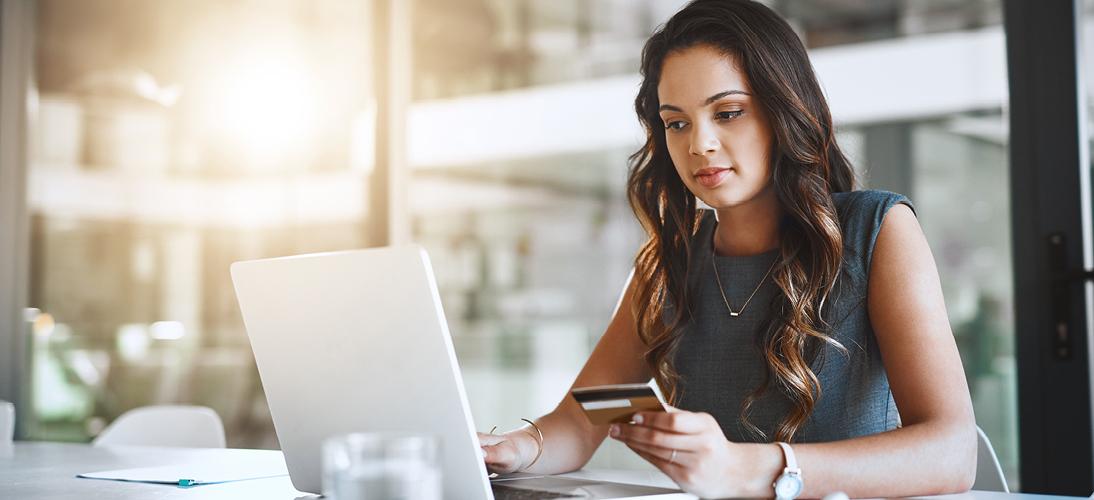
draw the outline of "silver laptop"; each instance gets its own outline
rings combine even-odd
[[[233,263],[231,273],[241,311],[292,483],[300,492],[321,492],[321,442],[329,436],[356,431],[413,431],[440,435],[444,498],[465,500],[486,500],[494,498],[557,498],[569,495],[590,498],[618,498],[680,493],[676,490],[556,477],[511,479],[491,485],[482,459],[461,376],[427,254],[420,246],[408,246],[305,255]]]

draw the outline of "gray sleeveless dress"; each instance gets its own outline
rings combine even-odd
[[[731,317],[720,293],[710,258],[715,258],[727,300],[737,312],[776,259],[779,250],[746,257],[714,256],[711,243],[716,221],[712,210],[703,215],[695,241],[691,273],[692,319],[685,327],[673,359],[680,379],[681,398],[677,406],[685,410],[712,413],[729,439],[736,442],[772,441],[777,426],[793,407],[773,379],[764,395],[753,403],[748,419],[767,435],[763,438],[743,425],[740,416],[742,402],[763,381],[766,365],[756,340],[771,314],[771,301],[780,290],[768,277],[739,317]],[[898,427],[899,417],[867,312],[867,279],[873,248],[884,216],[895,203],[912,204],[905,196],[889,192],[865,190],[833,194],[844,238],[843,269],[830,298],[830,334],[848,349],[846,354],[828,345],[821,347],[809,364],[820,381],[822,393],[811,416],[795,435],[794,442],[825,442],[878,433]]]

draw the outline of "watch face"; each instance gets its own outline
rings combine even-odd
[[[801,492],[803,484],[800,478],[796,476],[788,474],[784,474],[778,478],[775,484],[775,493],[777,498],[782,499],[792,499],[797,497]]]

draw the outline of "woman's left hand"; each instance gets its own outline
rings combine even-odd
[[[751,446],[729,441],[712,415],[708,413],[696,413],[670,408],[670,412],[640,412],[634,415],[632,424],[611,424],[610,436],[622,442],[674,480],[683,490],[704,498],[715,498],[748,494],[755,486],[757,472],[746,456]]]

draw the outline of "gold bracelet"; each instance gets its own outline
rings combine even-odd
[[[537,462],[543,453],[544,443],[544,437],[540,427],[532,421],[527,419],[521,418],[521,420],[531,425],[536,431],[538,435],[538,438],[530,432],[528,432],[527,428],[521,429],[533,436],[533,440],[537,440],[538,448],[537,454],[529,464],[516,472],[521,472],[527,470]]]

